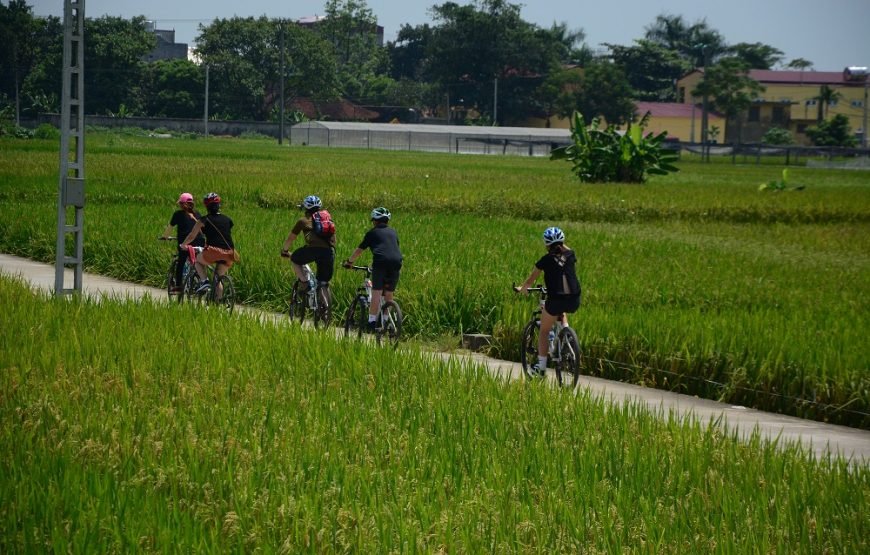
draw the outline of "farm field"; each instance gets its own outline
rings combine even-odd
[[[542,252],[540,232],[551,224],[564,228],[579,257],[585,304],[572,320],[587,354],[586,372],[767,409],[866,428],[870,427],[870,346],[866,340],[870,308],[870,176],[865,172],[791,168],[789,183],[806,187],[801,192],[759,193],[759,184],[779,178],[780,168],[684,163],[681,172],[641,186],[580,185],[569,173],[567,164],[535,159],[279,147],[269,141],[163,140],[116,133],[91,133],[87,145],[86,269],[152,285],[160,285],[172,248],[154,240],[164,226],[182,189],[199,196],[216,189],[225,199],[225,210],[237,223],[235,234],[244,262],[232,270],[243,299],[250,304],[280,311],[289,295],[291,271],[277,254],[298,212],[293,206],[306,194],[319,193],[339,223],[338,259],[348,256],[366,229],[368,211],[377,204],[390,207],[407,258],[398,296],[408,316],[405,329],[422,340],[443,343],[464,331],[494,334],[494,355],[515,359],[520,331],[535,303],[512,296],[509,285],[523,279]],[[2,141],[0,147],[0,250],[52,262],[55,236],[57,154],[55,143]],[[339,313],[350,299],[357,277],[337,269],[333,287]]]
[[[868,466],[829,458],[820,460],[792,446],[726,436],[719,427],[654,415],[632,404],[614,406],[581,393],[575,396],[539,383],[505,382],[474,366],[445,363],[411,351],[394,351],[213,310],[162,304],[48,298],[0,277],[0,393],[0,552],[127,552],[131,551],[432,552],[661,553],[806,552],[867,553],[870,530],[867,519]]]

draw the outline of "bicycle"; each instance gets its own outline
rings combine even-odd
[[[194,268],[190,268],[186,275],[182,293],[191,303],[200,303],[215,304],[225,307],[231,314],[236,301],[236,294],[232,278],[226,274],[219,276],[212,266],[206,266],[207,280],[211,286],[205,291],[197,292],[201,284],[197,273]],[[195,259],[195,255],[203,251],[205,247],[188,247],[196,254],[191,254],[191,258]],[[222,288],[222,294],[220,299],[215,298],[219,284]],[[219,260],[215,265],[222,264]]]
[[[573,390],[579,379],[582,356],[579,345],[579,340],[575,332],[572,328],[564,326],[561,318],[557,318],[549,336],[548,358],[554,365],[557,381],[560,386],[570,386]],[[529,292],[540,292],[539,307],[534,311],[532,317],[523,330],[521,346],[521,359],[524,376],[528,379],[539,377],[532,373],[532,366],[537,362],[538,354],[538,336],[540,329],[540,319],[547,297],[547,292],[544,286],[528,288]]]
[[[331,322],[331,293],[328,282],[317,281],[310,266],[305,264],[303,270],[308,278],[308,289],[303,289],[304,284],[297,279],[294,283],[289,304],[290,320],[297,320],[301,323],[305,320],[306,310],[311,312],[315,328],[328,327]],[[313,287],[314,294],[311,293]]]
[[[355,333],[361,338],[364,332],[368,327],[368,319],[371,302],[372,284],[371,279],[372,271],[371,267],[363,266],[350,266],[346,269],[365,272],[365,277],[356,290],[356,294],[347,310],[344,321],[345,336],[349,336]],[[403,317],[400,307],[396,301],[382,301],[374,330],[375,337],[378,344],[386,342],[396,348],[400,339]]]
[[[184,284],[188,274],[193,271],[192,264],[187,264],[184,270],[181,284],[176,282],[176,275],[177,265],[179,262],[184,263],[183,259],[179,251],[176,248],[176,252],[173,257],[167,270],[166,287],[168,296],[170,300],[174,297],[177,297],[178,302],[182,304],[184,297]],[[176,237],[157,237],[161,241],[175,241]]]

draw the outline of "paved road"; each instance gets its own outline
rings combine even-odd
[[[579,386],[587,389],[594,395],[604,396],[615,402],[635,401],[663,414],[674,411],[683,416],[693,416],[703,421],[722,419],[722,425],[736,431],[744,438],[757,429],[762,436],[769,439],[779,438],[780,442],[800,442],[820,458],[830,452],[840,454],[858,464],[870,462],[870,432],[852,428],[827,424],[740,407],[680,394],[591,377],[583,376]],[[160,300],[167,298],[164,290],[120,281],[86,272],[83,277],[83,292],[87,295],[138,299],[146,295]],[[18,276],[30,283],[33,288],[53,292],[55,275],[54,266],[0,253],[0,274]],[[434,356],[446,359],[453,357],[466,358],[486,366],[494,373],[515,379],[520,379],[520,364],[490,358],[477,354],[441,354]],[[69,288],[73,282],[72,273],[68,270],[65,282]],[[275,315],[260,315],[271,318]]]

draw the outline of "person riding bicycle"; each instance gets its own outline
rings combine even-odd
[[[178,261],[176,268],[175,285],[172,291],[180,291],[183,279],[185,264],[188,259],[187,249],[182,247],[182,243],[201,216],[194,208],[194,200],[191,194],[186,192],[181,194],[177,202],[179,209],[174,212],[161,237],[165,240],[169,239],[173,227],[177,227],[176,237],[178,246]],[[200,234],[192,242],[192,246],[204,246],[205,238]]]
[[[548,336],[557,318],[561,319],[563,326],[568,327],[567,314],[576,312],[580,305],[581,293],[581,286],[576,274],[576,256],[573,250],[564,244],[565,240],[565,233],[559,227],[549,227],[544,231],[543,238],[547,253],[535,263],[535,267],[524,283],[514,290],[525,294],[543,271],[544,281],[547,291],[547,298],[541,316],[538,344],[538,362],[532,368],[532,373],[543,376],[546,370],[548,354]]]
[[[306,197],[298,207],[304,210],[304,216],[298,219],[282,246],[281,256],[290,258],[295,275],[304,285],[304,290],[308,291],[310,287],[303,265],[313,262],[316,264],[316,279],[324,286],[328,287],[334,272],[335,253],[334,249],[336,242],[334,223],[331,232],[326,231],[316,232],[315,227],[315,214],[319,218],[324,211],[322,201],[318,196],[311,195]],[[300,234],[304,237],[305,245],[297,249],[291,253],[289,249]]]
[[[376,325],[378,312],[380,308],[382,295],[386,302],[392,301],[395,290],[399,280],[403,257],[399,247],[399,239],[396,230],[388,226],[391,216],[390,212],[384,207],[377,207],[371,211],[372,229],[368,230],[361,242],[349,258],[341,264],[346,268],[350,268],[365,249],[370,248],[372,252],[372,300],[368,320],[369,329],[374,329]]]
[[[205,196],[203,201],[208,213],[207,215],[199,219],[181,245],[185,248],[192,243],[200,232],[204,234],[206,239],[206,248],[197,255],[195,267],[200,280],[200,284],[196,291],[197,295],[205,292],[210,288],[206,268],[214,263],[216,276],[223,276],[233,265],[235,258],[234,245],[231,231],[234,224],[229,217],[220,212],[222,198],[216,193],[212,192]],[[215,299],[219,299],[223,296],[220,287],[215,292]]]

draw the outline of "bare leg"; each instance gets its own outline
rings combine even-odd
[[[199,253],[196,258],[195,268],[198,276],[201,281],[207,279],[206,267],[209,265],[203,260],[203,254]]]
[[[298,279],[302,282],[307,283],[308,277],[302,265],[296,264],[295,262],[291,262],[294,272]]]
[[[557,318],[558,317],[550,314],[544,309],[541,315],[541,324],[538,342],[538,353],[539,357],[547,357],[549,348],[548,341],[548,335],[552,328]]]
[[[382,296],[384,292],[381,290],[372,290],[372,299],[371,304],[369,308],[370,310],[369,314],[372,316],[376,316],[380,310],[381,304]]]
[[[226,274],[228,270],[226,265],[221,263],[217,263],[215,267],[215,273],[216,275],[215,280],[217,284],[215,291],[215,300],[219,301],[222,297],[223,293],[223,284],[217,279]]]

